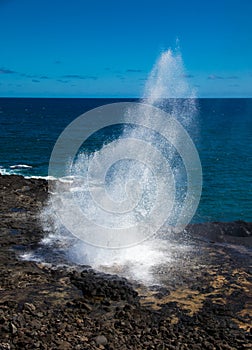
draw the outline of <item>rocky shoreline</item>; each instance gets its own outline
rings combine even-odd
[[[189,349],[230,350],[251,348],[251,285],[251,244],[252,224],[243,222],[189,225],[186,235],[198,249],[196,254],[186,266],[180,264],[163,272],[169,282],[163,287],[148,288],[130,282],[123,278],[98,272],[87,266],[57,266],[21,260],[18,255],[20,251],[36,247],[45,234],[38,220],[38,214],[48,200],[47,181],[39,179],[25,179],[20,176],[0,176],[0,188],[1,204],[0,217],[1,221],[0,234],[0,349],[158,349]],[[173,239],[183,240],[182,235]]]

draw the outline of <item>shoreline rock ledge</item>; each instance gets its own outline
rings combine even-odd
[[[251,291],[252,287],[251,268],[251,223],[238,222],[225,224],[213,223],[190,225],[186,235],[195,247],[194,255],[180,260],[177,266],[168,266],[161,272],[166,279],[166,285],[146,287],[117,276],[97,272],[87,266],[59,266],[32,261],[19,260],[19,252],[37,247],[44,234],[37,217],[48,198],[47,181],[39,179],[28,179],[16,175],[0,177],[0,350],[17,349],[58,349],[113,349],[128,350],[132,349],[159,350],[163,349],[184,350],[228,350],[251,349]]]

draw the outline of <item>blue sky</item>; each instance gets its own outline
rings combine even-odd
[[[210,1],[194,0],[144,0],[125,1],[113,0],[0,0],[0,96],[35,97],[138,97],[142,94],[145,80],[157,58],[163,50],[174,46],[178,37],[190,85],[197,88],[199,97],[252,97],[252,0],[214,0]]]

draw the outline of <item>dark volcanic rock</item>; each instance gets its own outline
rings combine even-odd
[[[249,332],[251,323],[251,312],[249,301],[251,297],[251,271],[250,267],[251,251],[240,246],[215,244],[210,242],[217,241],[227,242],[227,238],[251,239],[251,223],[238,222],[232,223],[214,223],[191,225],[188,229],[198,252],[180,265],[163,267],[162,274],[166,283],[163,287],[146,288],[142,286],[137,286],[138,293],[128,281],[120,277],[99,273],[87,267],[56,266],[19,260],[19,252],[38,246],[44,234],[37,215],[47,200],[47,182],[43,180],[29,179],[18,176],[0,176],[0,317],[0,349],[56,349],[158,349],[227,349],[251,349],[251,336]]]
[[[98,273],[98,274],[93,271],[89,270],[84,270],[79,275],[76,271],[71,277],[71,281],[77,288],[81,290],[84,296],[90,298],[100,298],[105,299],[107,298],[113,301],[119,301],[121,300],[133,303],[136,302],[137,293],[127,281],[126,279],[120,278],[116,276]]]
[[[241,221],[227,222],[211,222],[195,224],[191,224],[186,227],[186,232],[195,237],[204,238],[212,241],[229,243],[240,244],[251,247],[252,245],[252,222],[246,222],[239,220]]]

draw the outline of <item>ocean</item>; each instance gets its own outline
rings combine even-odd
[[[196,118],[197,126],[197,132],[193,132],[193,127],[188,131],[195,144],[200,157],[203,175],[203,188],[200,203],[192,222],[223,221],[230,221],[239,220],[252,221],[252,183],[251,179],[252,163],[252,99],[197,99],[198,113]],[[48,173],[48,165],[51,153],[55,143],[60,134],[75,118],[89,110],[102,105],[125,101],[134,102],[138,99],[93,99],[87,98],[80,99],[68,98],[0,98],[0,173],[5,175],[12,174],[18,174],[28,177],[46,177]],[[99,138],[94,138],[89,142],[90,152],[99,147]]]

